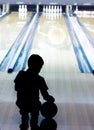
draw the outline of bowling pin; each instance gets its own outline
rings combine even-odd
[[[51,11],[53,15],[54,8],[52,4],[52,11]]]
[[[60,6],[60,13],[62,13],[62,6]]]
[[[25,9],[24,11],[24,6],[23,4],[21,10],[22,8],[22,14],[24,14]]]
[[[21,5],[19,5],[19,7],[18,12],[21,13]]]
[[[27,6],[26,4],[24,9],[25,15],[27,12]]]
[[[57,6],[57,11],[55,12],[59,13],[59,6]]]
[[[56,12],[56,7],[55,5],[54,12],[55,14]]]
[[[43,13],[47,12],[46,11],[46,9],[44,5],[43,7]]]
[[[48,11],[50,15],[50,9],[51,11],[50,6],[49,4]]]
[[[46,13],[48,13],[48,6],[46,6]]]

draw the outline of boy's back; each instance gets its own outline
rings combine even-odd
[[[14,79],[15,85],[15,89],[17,92],[17,99],[16,104],[19,108],[20,109],[20,113],[22,116],[22,120],[21,120],[22,122],[20,126],[20,129],[23,130],[27,130],[29,126],[28,125],[28,120],[29,118],[28,116],[29,112],[32,116],[32,117],[30,121],[30,125],[32,126],[32,130],[33,130],[34,127],[34,130],[37,130],[38,117],[40,108],[41,106],[41,102],[39,100],[39,93],[40,91],[44,99],[45,100],[49,102],[54,102],[54,98],[48,94],[47,89],[48,91],[48,88],[44,79],[44,78],[39,75],[39,73],[44,63],[43,59],[38,55],[31,55],[28,61],[28,69],[25,71],[20,71],[17,76],[15,80]]]
[[[27,70],[28,71],[20,71],[14,82],[15,82],[15,89],[17,92],[17,97],[18,101],[17,99],[17,104],[19,107],[23,104],[26,105],[30,105],[35,102],[38,102],[39,100],[39,90],[44,98],[45,100],[48,96],[48,93],[47,92],[48,88],[45,82],[44,78],[39,75],[32,74],[31,71]]]

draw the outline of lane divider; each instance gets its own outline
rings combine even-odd
[[[36,13],[32,21],[29,26],[25,36],[24,37],[15,55],[10,65],[9,66],[8,71],[9,73],[13,71],[15,64],[19,56],[24,45],[25,45],[29,35],[31,29],[35,21],[38,14]]]
[[[65,14],[64,16],[65,20],[68,27],[69,34],[71,39],[74,51],[77,61],[78,65],[79,68],[82,73],[90,73],[91,72],[91,68],[88,63],[87,59],[84,52],[83,51],[83,50],[80,44],[79,39],[78,40],[76,33],[75,35],[75,30],[74,30],[70,21],[69,16],[68,18]]]
[[[8,71],[9,65],[10,65],[12,61],[15,56],[16,53],[18,49],[20,44],[21,44],[22,40],[25,35],[29,25],[30,25],[30,23],[32,20],[35,14],[36,13],[32,14],[32,15],[29,20],[28,20],[20,33],[17,38],[12,45],[5,56],[0,65],[0,71],[4,71],[4,72]]]
[[[77,22],[75,17],[70,17],[72,18],[69,18],[74,30],[77,37],[82,48],[84,53],[85,53],[85,56],[87,60],[89,67],[90,65],[91,71],[91,73],[93,69],[94,71],[94,60],[93,53],[94,55],[94,50],[91,45],[88,39],[85,35],[81,28]]]
[[[21,52],[18,59],[17,60],[14,67],[13,71],[18,71],[23,70],[27,67],[26,66],[30,52],[32,48],[33,41],[36,31],[38,25],[40,20],[41,14],[38,14],[38,15],[35,22],[34,23],[32,28],[28,37],[28,39]]]

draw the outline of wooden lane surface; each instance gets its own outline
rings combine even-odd
[[[93,38],[94,38],[94,18],[90,17],[88,18],[83,17],[79,19],[81,20],[81,21],[90,33]]]
[[[0,62],[2,61],[7,52],[14,42],[21,31],[26,22],[29,18],[31,14],[32,13],[28,13],[26,18],[23,18],[23,20],[20,16],[19,18],[18,12],[14,12],[12,13],[6,17],[6,18],[1,21],[0,22]]]
[[[67,29],[65,21],[63,16],[58,16],[60,17],[55,20],[52,20],[43,15],[40,20],[40,23],[39,23],[33,43],[32,47],[31,54],[34,53],[38,53],[44,58],[45,62],[45,68],[46,74],[49,71],[53,73],[60,73],[69,72],[67,73],[74,72],[80,72],[78,67],[75,55],[73,49],[71,41],[68,33],[68,29]]]

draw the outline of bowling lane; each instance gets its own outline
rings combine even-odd
[[[92,17],[87,18],[83,17],[82,17],[80,18],[79,18],[81,22],[82,22],[89,32],[94,39],[94,18]]]
[[[58,13],[56,16],[52,15],[53,16],[49,15],[45,14],[47,15],[42,15],[37,31],[34,39],[32,48],[31,53],[37,53],[41,55],[44,58],[45,62],[45,63],[44,67],[47,75],[47,71],[48,72],[52,73],[56,75],[56,73],[61,74],[59,73],[69,72],[67,73],[75,72],[79,72],[79,71],[76,59],[74,53],[70,38],[68,32],[64,18],[62,15],[58,15]]]
[[[29,18],[31,14],[32,13],[28,13],[27,16],[28,17],[20,16],[19,18],[18,12],[14,12],[12,13],[6,17],[6,18],[1,21],[0,22],[0,63],[4,57],[11,46],[14,42],[21,31],[26,22]]]

